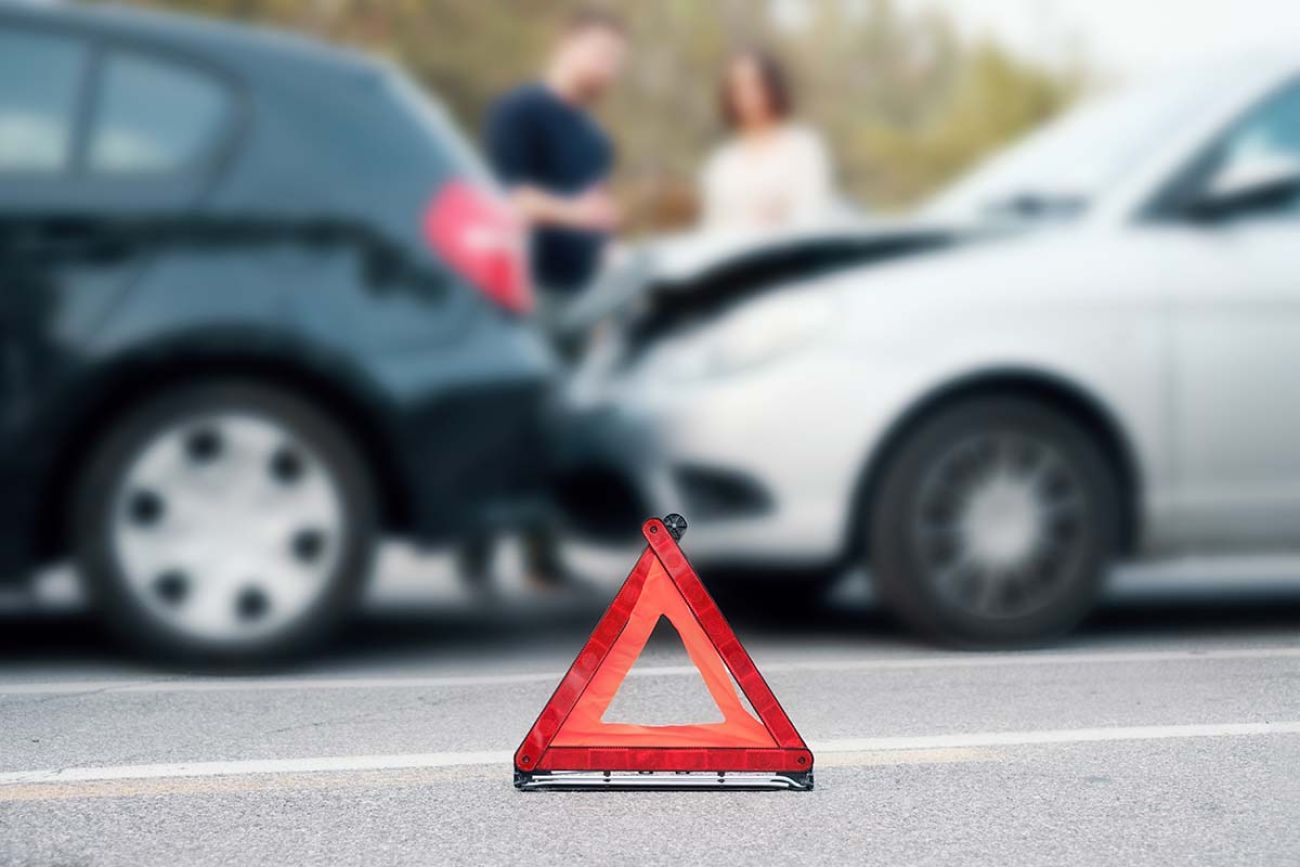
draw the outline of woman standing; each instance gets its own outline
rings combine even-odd
[[[829,219],[834,209],[830,162],[822,139],[815,131],[794,119],[792,98],[787,77],[779,61],[768,52],[754,48],[737,54],[727,63],[719,98],[723,118],[733,135],[712,154],[705,165],[701,181],[703,205],[702,228],[707,231],[742,233],[773,231],[811,225]]]

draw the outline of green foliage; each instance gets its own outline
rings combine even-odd
[[[847,195],[872,210],[895,209],[915,203],[993,149],[1062,110],[1079,91],[1083,75],[1045,70],[1016,58],[990,41],[965,42],[941,15],[903,16],[891,0],[783,0],[800,13],[794,22],[773,15],[778,0],[609,0],[602,5],[618,11],[630,25],[633,47],[626,83],[601,111],[620,144],[619,189],[633,217],[633,228],[654,229],[687,223],[693,216],[695,176],[708,150],[724,135],[717,118],[717,79],[727,53],[740,45],[760,43],[774,47],[792,66],[801,115],[826,133]],[[135,0],[139,3],[240,20],[268,23],[359,47],[397,60],[449,105],[470,132],[477,132],[490,99],[514,84],[537,75],[558,25],[577,0]]]
[[[1011,139],[1049,119],[1070,103],[1078,89],[1071,82],[1050,77],[1026,68],[990,44],[971,51],[951,92],[944,94],[928,117],[908,126],[870,120],[859,124],[848,133],[849,169],[861,172],[862,184],[881,205],[908,205]]]

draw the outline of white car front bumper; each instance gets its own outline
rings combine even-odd
[[[847,356],[812,348],[759,367],[718,378],[673,382],[643,368],[634,376],[604,384],[601,409],[624,418],[629,426],[646,429],[649,446],[641,468],[644,487],[655,492],[655,509],[683,513],[691,524],[684,546],[693,558],[703,561],[792,567],[829,564],[846,554],[856,534],[854,508],[867,459],[891,412],[896,396],[857,386],[865,378],[860,363]]]

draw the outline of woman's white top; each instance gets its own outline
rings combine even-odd
[[[830,161],[821,137],[806,126],[788,123],[759,139],[737,137],[719,147],[706,162],[701,179],[703,199],[702,230],[720,232],[751,232],[777,230],[811,225],[831,218],[834,206]]]

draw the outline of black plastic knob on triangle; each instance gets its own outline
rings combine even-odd
[[[686,519],[682,515],[675,513],[671,513],[663,518],[663,523],[675,541],[680,541],[684,535],[688,527]]]

